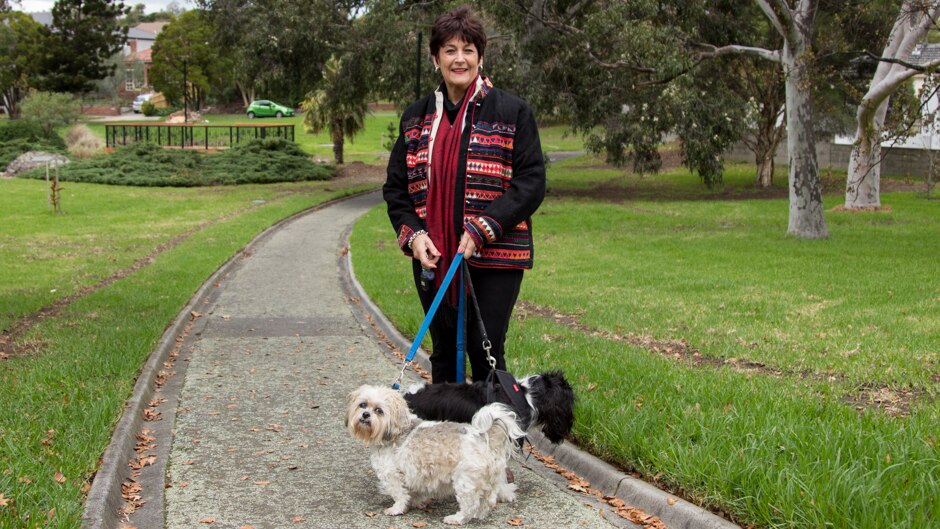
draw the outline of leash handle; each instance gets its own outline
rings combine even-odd
[[[392,385],[392,389],[400,389],[400,383],[403,378],[406,367],[413,359],[425,336],[445,294],[456,272],[463,260],[463,254],[459,251],[455,256],[441,284],[416,336],[408,353],[403,362],[400,374],[396,380]]]

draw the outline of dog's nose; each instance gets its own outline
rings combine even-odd
[[[366,411],[364,411],[361,416],[360,419],[360,421],[365,422],[369,420],[371,415],[370,412]]]

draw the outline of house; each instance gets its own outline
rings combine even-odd
[[[127,43],[125,47],[125,55],[122,60],[124,76],[124,83],[119,92],[119,97],[124,100],[132,99],[137,95],[151,90],[149,73],[152,62],[152,46],[156,39],[157,34],[161,31],[166,22],[154,22],[150,23],[142,23],[129,29]]]

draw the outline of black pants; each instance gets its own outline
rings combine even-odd
[[[492,345],[490,353],[496,360],[497,369],[505,370],[504,344],[513,308],[518,296],[523,276],[523,270],[482,269],[470,266],[470,274],[487,335]],[[456,382],[457,309],[442,302],[429,328],[432,341],[432,352],[430,358],[432,369],[432,383]],[[471,300],[466,299],[467,320],[466,324],[467,336],[465,349],[470,362],[470,376],[475,380],[484,380],[490,370]],[[436,294],[433,282],[426,291],[421,288],[420,281],[421,266],[417,260],[413,260],[414,281],[426,314]],[[461,278],[457,275],[453,280],[456,284]],[[434,271],[443,274],[446,270]]]

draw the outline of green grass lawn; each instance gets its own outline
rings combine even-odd
[[[552,165],[549,172],[552,191],[534,218],[537,265],[526,277],[507,343],[509,369],[520,375],[551,368],[563,368],[578,391],[576,442],[603,458],[702,504],[730,512],[738,522],[765,527],[821,527],[864,528],[940,526],[940,280],[940,204],[911,193],[887,193],[881,199],[890,210],[876,213],[826,212],[831,238],[823,241],[803,241],[785,237],[788,206],[785,198],[748,199],[754,166],[730,165],[722,189],[709,190],[681,168],[656,176],[639,177],[583,157]],[[355,226],[351,248],[356,274],[368,293],[407,335],[413,336],[423,316],[410,277],[410,263],[398,250],[383,208],[376,208]],[[672,345],[684,341],[697,356],[633,345],[647,340]],[[841,194],[825,197],[827,211],[843,202]],[[786,197],[785,174],[780,173],[777,192]],[[575,319],[582,327],[567,324],[555,314]]]
[[[151,253],[158,246],[192,230],[178,245],[157,255],[152,263],[116,282],[79,298],[57,316],[43,319],[18,339],[18,353],[0,364],[0,497],[13,502],[0,502],[0,528],[40,527],[79,528],[84,498],[83,487],[94,473],[140,370],[164,330],[199,287],[217,269],[262,230],[285,217],[326,200],[370,187],[338,181],[185,189],[145,188],[69,183],[62,194],[63,214],[55,215],[47,209],[44,182],[14,179],[0,181],[0,209],[3,219],[0,246],[0,328],[7,330],[11,323],[85,287],[94,285]],[[55,480],[57,471],[66,478],[62,484]],[[46,523],[50,511],[54,511],[53,521]]]

